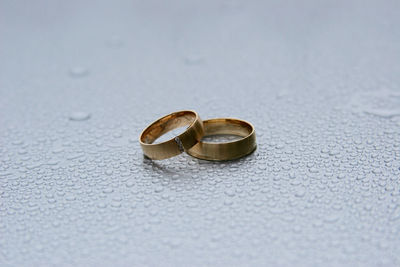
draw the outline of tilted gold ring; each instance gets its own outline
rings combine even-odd
[[[196,112],[192,111],[178,111],[165,116],[154,122],[145,129],[144,129],[139,138],[139,139],[144,155],[152,159],[158,160],[165,159],[178,155],[194,146],[201,139],[204,134],[203,124],[202,121]],[[172,130],[188,125],[186,131],[172,139],[164,142],[154,144],[153,142],[162,135]]]
[[[201,141],[187,151],[188,154],[196,158],[214,161],[220,161],[237,159],[252,153],[256,148],[256,139],[254,127],[248,122],[238,119],[220,118],[203,121],[204,131],[204,136],[221,135],[236,135],[242,137],[241,139],[233,141],[221,143],[214,143]]]

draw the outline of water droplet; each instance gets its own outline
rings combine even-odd
[[[368,108],[363,111],[367,114],[373,115],[384,118],[392,118],[398,116],[400,116],[400,109],[384,109],[386,108],[376,109]]]
[[[71,68],[70,68],[69,72],[70,76],[74,78],[78,78],[86,76],[89,74],[89,70],[87,68],[78,66],[76,66]]]
[[[114,192],[113,188],[109,187],[104,189],[103,188],[103,193],[109,194],[113,192]]]
[[[339,219],[339,218],[338,214],[332,213],[333,214],[328,214],[328,215],[324,217],[324,222],[329,223],[334,223],[338,221]]]
[[[230,197],[236,196],[235,195],[235,191],[232,189],[227,189],[226,191],[225,189],[225,194]]]
[[[225,199],[224,204],[227,206],[231,206],[233,204],[233,200],[231,199]]]
[[[304,197],[305,193],[306,195],[306,189],[304,187],[301,187],[297,188],[297,189],[295,193],[295,196],[298,197]]]
[[[165,189],[161,186],[157,186],[154,190],[156,193],[159,193],[163,191]]]
[[[91,116],[91,114],[86,112],[79,111],[75,111],[75,112],[70,113],[69,118],[70,120],[75,121],[83,121],[88,120]]]
[[[355,95],[351,101],[352,108],[357,112],[361,110],[366,114],[372,115],[388,119],[395,117],[400,116],[400,97],[399,93],[395,91],[385,90],[379,90],[381,91],[363,92]]]

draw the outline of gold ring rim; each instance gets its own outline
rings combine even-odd
[[[170,158],[178,155],[194,146],[201,139],[204,134],[203,123],[198,113],[192,110],[181,110],[166,115],[156,120],[147,126],[142,132],[139,137],[139,142],[143,151],[143,154],[147,157],[154,160],[160,160]],[[182,133],[166,141],[158,143],[153,143],[161,136],[172,130],[183,126],[187,126],[186,130]]]
[[[246,156],[254,152],[257,147],[255,129],[253,125],[249,122],[244,120],[233,118],[215,118],[213,119],[203,120],[204,136],[227,134],[233,134],[243,137],[238,140],[227,142],[216,143],[203,141],[200,141],[194,146],[186,152],[191,156],[199,159],[211,161],[224,161],[235,160]]]

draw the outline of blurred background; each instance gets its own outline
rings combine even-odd
[[[1,0],[0,9],[0,265],[6,266],[283,266],[399,266],[400,182],[400,1],[153,1],[15,1]],[[203,119],[218,117],[234,117],[250,121],[256,128],[259,149],[250,156],[234,162],[214,163],[194,159],[185,154],[165,161],[152,162],[144,159],[137,140],[142,129],[160,116],[181,109],[195,109]]]

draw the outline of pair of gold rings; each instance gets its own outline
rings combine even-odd
[[[256,139],[254,127],[248,122],[239,119],[223,118],[211,119],[203,121],[196,112],[188,110],[171,113],[161,118],[154,122],[144,129],[139,138],[144,155],[150,159],[159,160],[166,159],[178,155],[183,152],[187,152],[191,156],[201,159],[215,161],[221,161],[237,159],[252,153],[256,148]],[[216,143],[201,141],[204,136],[213,136],[215,135],[235,135],[241,137],[241,139],[228,142]],[[159,137],[172,130],[183,126],[187,126],[186,130],[181,134],[167,141],[159,143],[154,143]]]

